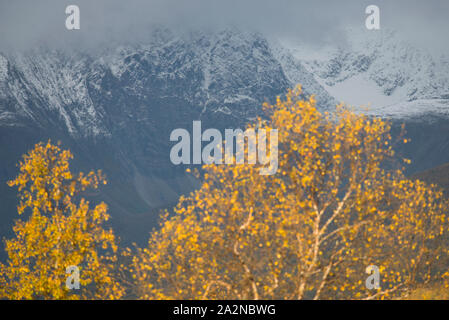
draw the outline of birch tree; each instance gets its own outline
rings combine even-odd
[[[163,215],[160,229],[151,235],[148,246],[137,251],[130,269],[135,279],[136,294],[142,298],[161,299],[317,299],[348,298],[366,299],[398,297],[422,283],[441,278],[445,271],[440,264],[447,254],[442,241],[447,234],[446,205],[441,193],[433,187],[406,179],[403,174],[403,163],[395,166],[389,122],[355,113],[340,105],[334,113],[319,112],[314,97],[302,98],[301,88],[289,91],[284,99],[278,98],[275,104],[265,104],[266,118],[258,118],[252,128],[279,129],[279,169],[277,174],[269,176],[260,175],[258,164],[209,165],[203,166],[202,187],[188,196],[181,198],[173,213]],[[373,264],[379,266],[382,280],[379,289],[370,290],[365,287],[366,267]]]

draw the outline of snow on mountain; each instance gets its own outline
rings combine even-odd
[[[272,52],[281,65],[284,73],[289,81],[292,87],[300,83],[306,95],[314,94],[315,95],[321,109],[326,109],[336,105],[337,101],[333,95],[326,88],[304,65],[302,59],[297,59],[294,55],[294,51],[289,50],[289,48],[283,46],[281,41],[271,40],[271,44]]]
[[[6,79],[8,70],[8,62],[6,58],[1,55],[0,56],[0,82],[2,82]]]
[[[24,53],[11,54],[0,60],[0,119],[11,112],[19,118],[27,118],[46,126],[48,121],[63,124],[71,136],[109,136],[114,129],[104,101],[114,96],[125,104],[121,111],[124,116],[140,117],[136,110],[139,106],[125,105],[131,103],[151,104],[148,99],[178,99],[204,113],[220,113],[240,120],[251,118],[260,111],[260,103],[284,92],[291,84],[286,77],[280,64],[272,54],[269,44],[262,36],[254,33],[239,32],[233,29],[214,33],[190,33],[176,35],[166,30],[157,31],[148,43],[131,46],[122,46],[95,54],[74,52],[70,53],[40,48]],[[12,72],[8,73],[7,65]]]
[[[449,57],[435,57],[424,49],[415,47],[400,39],[395,32],[387,30],[377,31],[360,31],[348,30],[348,42],[338,46],[329,46],[311,49],[294,43],[284,43],[289,49],[297,60],[301,62],[327,92],[339,101],[358,107],[362,106],[370,108],[372,114],[387,117],[391,115],[408,117],[415,114],[418,109],[422,112],[436,112],[443,115],[448,115],[443,109],[449,109],[449,104],[445,99],[449,93]],[[418,99],[426,99],[421,103],[407,103]],[[431,99],[436,99],[434,104]]]
[[[372,110],[368,109],[364,112],[367,114],[377,116],[381,115],[390,119],[413,119],[430,120],[436,117],[449,118],[449,99],[417,99],[417,100],[401,102]]]
[[[76,136],[82,133],[92,135],[107,134],[107,130],[101,125],[101,114],[95,107],[90,99],[86,82],[91,73],[88,69],[88,59],[78,55],[70,55],[56,51],[35,49],[31,52],[11,54],[3,59],[8,59],[5,64],[9,66],[9,72],[3,76],[3,83],[0,87],[0,95],[3,99],[0,103],[0,117],[5,114],[15,113],[18,119],[27,118],[42,126],[48,124],[50,114],[57,114],[56,122],[61,121],[69,133]]]
[[[161,99],[180,99],[199,111],[200,115],[217,114],[236,119],[252,119],[260,110],[260,102],[270,99],[299,83],[303,86],[306,95],[315,94],[321,108],[328,109],[341,101],[357,107],[369,107],[371,113],[380,116],[398,116],[416,115],[416,110],[434,112],[445,115],[446,98],[449,93],[449,60],[445,57],[436,57],[401,40],[392,31],[366,32],[349,31],[348,42],[335,47],[311,48],[298,43],[267,39],[261,34],[228,29],[217,32],[190,32],[175,34],[169,30],[161,29],[156,31],[147,43],[131,46],[123,46],[94,53],[70,53],[40,48],[28,52],[0,56],[0,122],[4,125],[13,125],[29,118],[45,127],[50,122],[57,126],[63,125],[71,136],[110,136],[114,129],[104,101],[113,96],[124,101],[131,96],[146,105],[151,97]],[[123,115],[139,117],[136,107],[124,106]],[[419,99],[426,102],[408,103]],[[122,97],[116,97],[119,90]]]

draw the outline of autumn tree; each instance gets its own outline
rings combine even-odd
[[[267,118],[258,118],[251,128],[279,129],[279,169],[275,175],[259,175],[260,165],[237,164],[231,165],[204,165],[201,188],[188,196],[181,198],[173,214],[165,213],[159,230],[152,233],[147,248],[139,249],[136,255],[128,251],[133,260],[130,270],[135,280],[135,295],[149,299],[273,299],[385,298],[402,296],[422,283],[441,278],[446,271],[440,266],[448,252],[442,245],[448,229],[444,211],[448,206],[438,190],[419,181],[411,181],[403,176],[402,164],[395,166],[389,122],[352,112],[343,106],[338,106],[335,112],[319,112],[313,96],[304,101],[300,88],[288,92],[285,99],[278,98],[274,105],[266,104]],[[380,268],[381,288],[371,290],[365,287],[366,269],[371,264]]]
[[[19,164],[19,175],[13,180],[8,182],[9,186],[18,186],[20,203],[18,207],[19,215],[28,216],[28,220],[17,220],[13,228],[16,237],[5,241],[5,247],[8,259],[5,265],[0,264],[0,297],[11,299],[80,299],[93,298],[112,299],[121,297],[122,290],[113,276],[112,267],[116,258],[115,253],[117,249],[116,240],[112,231],[102,227],[109,217],[106,204],[101,203],[93,207],[82,196],[88,189],[96,189],[102,184],[107,184],[101,171],[96,172],[92,171],[86,175],[82,173],[75,175],[69,170],[69,162],[73,157],[69,150],[61,150],[59,146],[49,143],[38,143],[23,159]],[[66,272],[69,266],[79,267],[80,289],[69,290],[66,285],[66,279],[70,276]]]

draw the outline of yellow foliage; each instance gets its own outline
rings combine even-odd
[[[357,114],[340,105],[333,114],[318,112],[313,96],[307,100],[301,99],[301,89],[288,91],[285,99],[278,98],[274,105],[265,104],[268,120],[258,119],[252,126],[256,128],[270,127],[279,129],[279,172],[271,176],[259,176],[258,165],[204,165],[203,186],[188,197],[181,198],[172,215],[164,214],[160,229],[152,234],[147,248],[137,250],[130,268],[135,280],[136,296],[146,299],[222,299],[387,298],[402,295],[404,291],[414,289],[419,282],[443,275],[439,264],[447,254],[441,244],[448,230],[444,212],[446,205],[441,193],[419,181],[413,182],[403,177],[402,168],[391,170],[393,154],[389,124],[380,119]],[[365,288],[365,268],[373,263],[381,268],[381,289],[372,291]]]
[[[63,150],[49,142],[45,144],[39,143],[29,152],[19,164],[20,174],[13,180],[8,182],[8,186],[18,186],[20,202],[17,213],[30,215],[28,220],[17,220],[13,229],[17,237],[4,241],[8,259],[6,265],[0,264],[0,297],[11,299],[76,299],[97,298],[110,299],[119,298],[122,294],[122,290],[113,276],[112,267],[116,259],[115,254],[117,247],[113,231],[104,229],[102,225],[109,217],[106,204],[101,203],[93,208],[89,207],[89,202],[79,196],[88,189],[95,189],[106,181],[101,172],[89,172],[86,176],[82,173],[75,175],[69,171],[69,160],[74,158],[69,150]],[[81,290],[67,290],[66,285],[66,269],[70,266],[79,266]]]

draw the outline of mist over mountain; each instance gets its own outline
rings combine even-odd
[[[405,41],[400,41],[392,31],[383,31],[369,37],[355,33],[348,34],[350,41],[339,46],[322,46],[318,48],[293,41],[234,28],[201,32],[175,32],[164,27],[152,31],[146,42],[93,51],[59,50],[43,46],[16,52],[0,52],[0,180],[1,216],[0,237],[11,234],[12,221],[16,218],[16,193],[4,183],[15,176],[20,157],[38,141],[59,140],[75,154],[74,168],[82,170],[103,169],[110,181],[97,198],[106,202],[110,207],[114,228],[125,243],[136,241],[143,244],[150,229],[156,226],[159,209],[172,206],[181,194],[189,193],[200,183],[185,172],[185,167],[170,164],[170,132],[178,127],[190,130],[193,120],[201,120],[204,128],[243,128],[247,122],[262,113],[261,102],[270,101],[298,83],[302,84],[305,96],[315,93],[320,110],[331,110],[342,100],[362,112],[393,120],[396,133],[401,123],[405,123],[410,143],[398,150],[400,154],[413,160],[408,172],[413,173],[449,162],[449,63],[447,56],[435,56]]]

